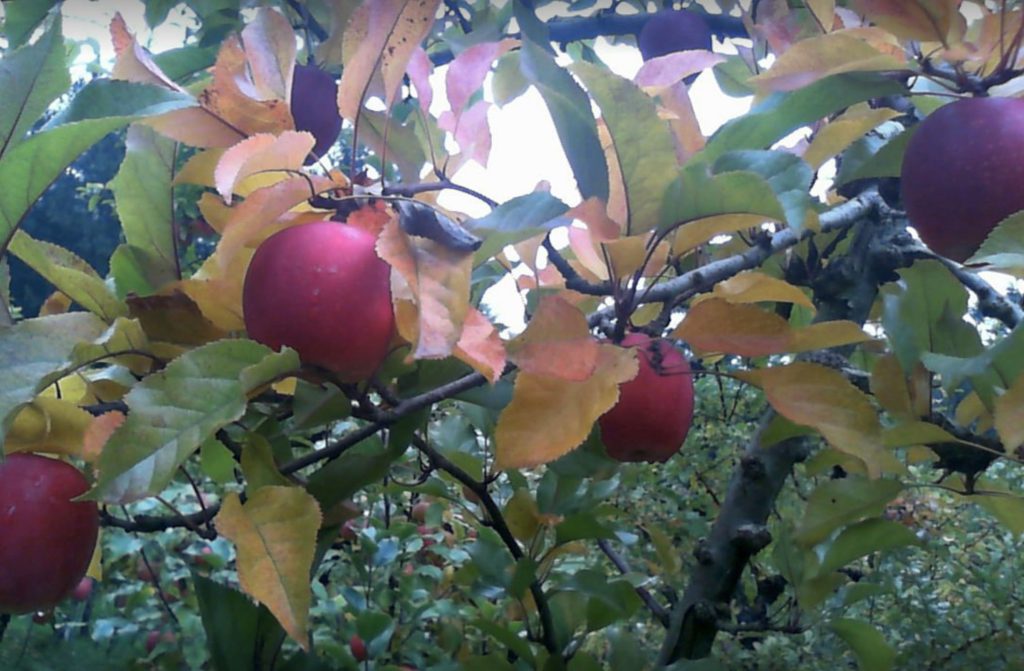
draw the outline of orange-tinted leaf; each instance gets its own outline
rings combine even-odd
[[[543,375],[575,381],[583,381],[593,375],[598,358],[599,346],[590,333],[585,315],[558,294],[542,296],[534,314],[525,331],[508,344],[508,356],[523,372],[535,375]]]
[[[316,141],[309,132],[285,131],[278,135],[261,133],[252,136],[224,151],[217,163],[214,173],[214,179],[218,192],[227,203],[231,203],[233,194],[238,183],[251,175],[266,171],[299,171]]]
[[[584,223],[594,239],[600,241],[612,240],[618,238],[620,233],[620,226],[608,215],[606,205],[601,199],[592,196],[569,210],[563,216],[564,218],[578,220]]]
[[[455,357],[471,366],[485,377],[493,384],[502,376],[506,361],[506,353],[505,346],[493,324],[476,308],[471,307],[464,321],[462,333],[453,351]]]
[[[252,492],[244,505],[236,493],[228,493],[214,522],[217,530],[236,545],[239,582],[243,590],[270,610],[288,634],[305,649],[309,650],[308,615],[312,596],[309,579],[316,546],[316,535],[321,523],[321,512],[315,499],[303,489],[293,487],[265,486]]]
[[[792,422],[815,428],[835,449],[862,459],[872,477],[878,477],[884,469],[900,467],[882,445],[882,431],[876,411],[867,397],[837,371],[812,363],[798,362],[788,365],[741,373],[740,377],[762,388],[767,399],[774,409]]]
[[[801,328],[794,328],[779,315],[748,304],[735,304],[716,298],[711,298],[693,305],[673,335],[686,341],[697,350],[710,353],[731,353],[746,356],[762,356],[779,353],[807,351],[866,341],[870,339],[856,323],[845,321],[820,322]]]
[[[995,427],[1007,452],[1012,452],[1024,444],[1024,375],[1020,375],[1005,393],[997,398],[994,405]]]
[[[865,41],[844,32],[835,32],[799,41],[782,54],[767,72],[751,78],[750,83],[763,91],[789,91],[804,87],[828,76],[848,72],[865,72],[895,70],[903,67],[904,63],[888,54],[884,54]]]
[[[256,93],[260,98],[288,100],[290,96],[291,80],[296,60],[296,37],[289,21],[281,14],[268,8],[261,8],[254,19],[243,30],[241,35],[249,66],[248,70]]]
[[[377,252],[404,280],[416,301],[418,312],[417,332],[413,350],[414,358],[442,358],[450,355],[461,336],[463,323],[469,312],[469,282],[472,269],[472,252],[455,251],[429,239],[407,235],[400,227],[396,215],[385,225],[377,243]]]
[[[288,104],[284,98],[263,98],[256,88],[251,77],[247,55],[238,37],[231,36],[223,42],[212,71],[213,83],[200,94],[200,104],[216,116],[247,135],[266,132],[275,134],[295,127]]]
[[[165,75],[146,50],[138,44],[134,37],[129,31],[125,22],[120,12],[116,12],[110,24],[110,30],[116,56],[114,65],[111,72],[113,78],[140,83],[147,83],[181,91],[180,87]]]
[[[680,82],[660,92],[659,99],[664,111],[663,115],[666,119],[677,143],[676,151],[678,159],[681,165],[705,146],[706,140],[699,123],[688,89],[684,83]]]
[[[603,343],[599,348],[597,364],[593,375],[585,380],[576,382],[548,376],[519,373],[515,383],[512,400],[500,415],[495,433],[497,466],[501,469],[524,468],[549,462],[571,451],[586,439],[597,419],[617,402],[619,385],[635,377],[638,369],[634,351]]]
[[[362,207],[361,207],[348,215],[344,221],[348,224],[360,228],[370,233],[375,237],[378,237],[386,224],[393,216],[390,210],[383,201],[377,201]]]
[[[604,257],[595,241],[591,229],[577,226],[572,226],[568,228],[569,245],[576,257],[577,265],[577,270],[582,276],[592,279],[605,280],[609,279],[608,267]]]
[[[111,436],[125,421],[126,415],[118,411],[109,411],[93,418],[83,437],[81,457],[90,463],[97,463],[104,448]]]
[[[870,385],[871,391],[883,408],[897,418],[908,419],[914,417],[910,392],[902,368],[894,355],[886,354],[877,360],[871,372]]]
[[[914,40],[928,42],[944,42],[958,22],[960,0],[854,0],[854,8],[873,23],[887,30],[902,40]]]
[[[783,280],[758,271],[745,271],[715,285],[711,296],[733,303],[784,302],[800,305],[813,311],[815,307],[809,297],[799,288]]]

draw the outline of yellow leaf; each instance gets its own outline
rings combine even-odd
[[[214,171],[225,150],[221,148],[213,148],[198,152],[189,158],[181,169],[174,177],[173,185],[188,184],[193,184],[210,187],[214,187]]]
[[[42,452],[72,456],[82,456],[82,448],[84,435],[93,418],[90,414],[72,402],[47,396],[40,396],[19,410],[4,440],[4,449],[9,453],[24,451]]]
[[[557,294],[542,297],[534,314],[525,331],[508,344],[508,356],[524,373],[549,376],[576,381],[587,380],[594,372],[598,358],[598,344],[590,332],[585,315],[577,308]]]
[[[803,306],[813,311],[816,307],[803,290],[783,280],[758,271],[746,271],[738,274],[715,285],[712,294],[700,296],[694,303],[713,297],[722,299],[731,303],[786,302]]]
[[[541,516],[536,503],[527,488],[518,488],[506,505],[504,514],[510,530],[515,538],[526,544],[532,539],[542,524]]]
[[[779,57],[768,71],[748,81],[763,92],[775,92],[796,90],[828,76],[848,72],[864,72],[896,70],[904,66],[902,61],[879,51],[865,41],[845,32],[835,32],[799,41],[783,53]]]
[[[805,0],[805,5],[813,15],[816,21],[821,25],[825,32],[830,32],[834,22],[835,8],[835,0]]]
[[[643,235],[626,237],[602,243],[610,261],[613,278],[619,279],[629,277],[644,264],[646,253],[646,243],[650,236]]]
[[[837,450],[860,458],[865,464],[871,477],[876,478],[885,470],[901,470],[901,465],[884,448],[882,442],[882,430],[876,411],[867,397],[837,371],[812,363],[798,362],[788,365],[740,373],[739,377],[762,388],[768,401],[776,411],[791,421],[814,428]]]
[[[603,343],[599,348],[597,364],[592,377],[578,382],[520,372],[516,381],[511,402],[500,415],[496,429],[496,455],[498,468],[507,469],[531,467],[552,461],[574,449],[586,439],[597,419],[617,402],[619,385],[636,377],[638,369],[634,351]]]
[[[870,339],[857,324],[847,321],[837,321],[816,323],[802,328],[794,328],[781,316],[751,305],[730,303],[718,298],[711,298],[693,305],[680,325],[674,330],[673,336],[685,340],[698,351],[712,353],[730,353],[745,356],[762,356],[770,354],[815,350],[866,341]]]
[[[913,40],[927,42],[945,42],[951,31],[958,22],[960,0],[854,0],[854,8],[860,14],[866,17],[873,23],[887,30],[902,40]]]
[[[254,250],[245,249],[234,255],[230,266],[222,269],[216,257],[209,257],[192,277],[181,282],[170,290],[180,289],[197,305],[204,318],[222,331],[239,331],[244,329],[244,322],[242,314],[242,284],[245,272]]]
[[[689,251],[719,235],[736,232],[759,226],[767,220],[764,216],[749,214],[724,214],[699,219],[682,225],[676,232],[672,246],[672,254],[679,256]]]
[[[1008,390],[995,400],[994,411],[995,427],[1007,452],[1012,452],[1024,444],[1024,373],[1013,382]]]
[[[954,420],[961,426],[970,426],[978,422],[976,429],[983,432],[992,428],[994,424],[994,418],[977,392],[972,391],[966,394],[957,406],[954,415]]]
[[[316,546],[316,535],[321,523],[321,513],[316,500],[303,489],[292,487],[264,486],[251,493],[244,505],[236,493],[228,493],[214,522],[217,530],[235,544],[237,552],[238,576],[242,589],[270,610],[288,634],[305,649],[309,649],[308,615],[311,601],[310,574]]]
[[[291,483],[285,476],[280,473],[275,460],[272,447],[268,439],[262,435],[255,433],[249,433],[246,437],[242,450],[240,465],[245,478],[248,492],[252,492],[262,487],[271,486],[289,487]]]
[[[868,109],[865,105],[851,108],[816,132],[813,140],[803,155],[805,161],[816,170],[859,138],[885,121],[899,115],[897,111],[890,108]]]
[[[914,417],[913,408],[907,381],[900,365],[895,356],[890,353],[877,359],[871,372],[870,385],[871,391],[883,408],[895,417],[901,419],[908,419]]]

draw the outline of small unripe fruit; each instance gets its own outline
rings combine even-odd
[[[376,255],[374,236],[360,228],[331,221],[322,221],[287,228],[272,235],[259,246],[250,263],[243,285],[243,314],[249,337],[276,350],[285,345],[296,350],[303,362],[332,370],[344,383],[366,380],[386,358],[395,327],[390,290],[390,266]]]
[[[1024,208],[1024,99],[992,98],[967,98],[950,103],[936,110],[921,123],[908,144],[903,161],[901,175],[902,196],[909,220],[925,243],[938,254],[962,262],[971,256],[1000,221]]]
[[[70,500],[88,491],[89,484],[78,470],[66,462],[33,454],[16,453],[7,456],[0,466],[0,613],[25,613],[48,610],[70,595],[85,575],[97,541],[99,526],[98,508],[95,502],[74,502]]]
[[[350,650],[353,656],[356,660],[361,662],[366,660],[368,656],[366,645],[362,639],[358,634],[353,634],[350,640]]]
[[[92,594],[94,583],[93,579],[89,577],[83,577],[72,591],[71,598],[76,601],[82,602],[87,600]]]
[[[684,10],[664,10],[652,14],[645,23],[638,36],[638,46],[645,61],[679,51],[694,50],[710,50],[712,46],[712,35],[709,27],[704,19],[695,13]]]
[[[336,141],[340,132],[342,123],[337,104],[337,87],[334,76],[314,65],[297,65],[294,70],[291,97],[291,111],[295,124],[296,130],[310,132],[316,141],[307,163],[313,163],[318,157],[323,157]]]
[[[622,462],[665,462],[682,447],[692,422],[694,403],[694,391],[691,370],[686,358],[667,341],[661,339],[653,340],[644,334],[634,333],[623,338],[622,346],[636,348],[639,369],[636,377],[619,386],[619,399],[615,406],[598,419],[602,440],[610,457]]]

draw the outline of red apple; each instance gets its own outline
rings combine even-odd
[[[356,660],[361,662],[366,660],[368,656],[366,645],[362,639],[358,634],[353,634],[350,640],[350,650],[353,656]]]
[[[394,328],[394,319],[390,290],[390,267],[376,255],[374,236],[360,228],[331,221],[322,221],[287,228],[271,236],[259,246],[250,263],[243,285],[243,310],[246,327],[251,338],[275,349],[285,346],[293,347],[305,363],[320,366],[336,373],[345,382],[366,380],[385,360]]]
[[[427,513],[430,506],[429,502],[421,500],[416,503],[412,506],[410,516],[412,520],[419,523],[423,523],[426,519]]]
[[[307,163],[311,163],[324,156],[337,140],[342,123],[337,103],[337,86],[333,75],[312,64],[295,66],[293,77],[290,108],[295,124],[296,130],[310,132],[314,137],[316,142],[311,152],[311,156]]]
[[[94,582],[92,578],[86,576],[80,580],[73,590],[71,596],[72,599],[79,602],[86,601],[91,595],[93,590]]]
[[[1024,99],[992,98],[967,98],[950,103],[935,111],[921,123],[908,144],[902,164],[901,183],[903,201],[910,221],[925,243],[938,254],[960,262],[969,258],[1001,220],[1024,208]]]
[[[89,483],[75,467],[63,461],[33,454],[16,453],[7,456],[0,466],[0,613],[24,613],[48,610],[71,594],[86,573],[97,541],[99,526],[98,508],[95,502],[75,502],[71,500],[89,490]]]
[[[619,399],[615,406],[599,418],[602,439],[610,457],[623,462],[665,462],[682,447],[692,422],[694,403],[694,391],[691,371],[687,359],[665,339],[653,340],[645,334],[634,333],[626,336],[621,344],[626,347],[636,347],[639,370],[636,377],[620,386]]]
[[[646,21],[638,36],[638,46],[645,61],[678,51],[693,50],[710,50],[712,46],[712,34],[705,20],[697,14],[686,10],[664,10],[652,14]]]

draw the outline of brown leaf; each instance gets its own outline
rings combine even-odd
[[[629,349],[601,343],[594,373],[584,381],[572,381],[554,377],[520,372],[515,383],[512,400],[499,417],[495,435],[497,465],[499,469],[526,468],[550,462],[575,448],[587,438],[596,420],[617,402],[619,385],[635,377],[638,369],[635,353]]]

